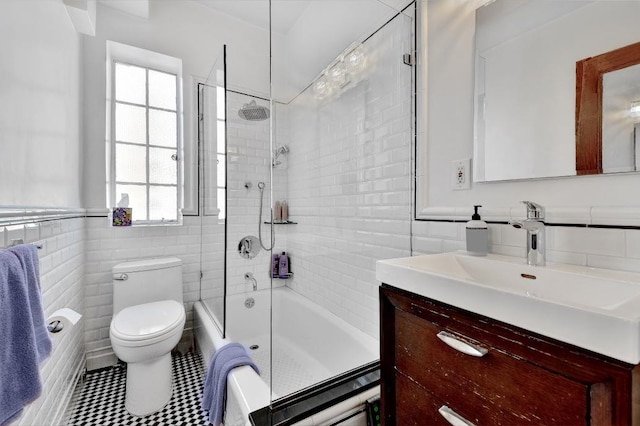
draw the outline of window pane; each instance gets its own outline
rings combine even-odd
[[[218,218],[221,219],[225,219],[226,217],[226,209],[225,198],[226,190],[222,188],[218,188],[217,193],[217,201],[218,209],[220,210]]]
[[[176,76],[174,75],[151,70],[149,70],[149,105],[151,106],[165,109],[176,110]]]
[[[171,158],[172,155],[176,154],[176,150],[172,149],[156,148],[149,148],[149,182],[157,184],[177,184],[177,161]]]
[[[150,109],[149,112],[149,143],[152,145],[156,145],[172,147],[177,147],[177,132],[176,113]]]
[[[146,110],[144,107],[140,107],[116,103],[116,134],[115,136],[117,141],[146,144]]]
[[[146,148],[143,146],[138,146],[116,143],[116,157],[115,161],[116,169],[116,173],[115,180],[118,182],[127,182],[146,183]]]
[[[217,157],[217,181],[216,183],[218,187],[225,187],[226,185],[226,172],[225,155],[220,155],[220,153]]]
[[[150,220],[177,220],[177,186],[168,187],[150,186]]]
[[[136,185],[116,185],[116,199],[121,199],[121,194],[126,193],[129,195],[129,205],[132,209],[132,221],[140,221],[147,220],[147,203],[146,186]]]
[[[145,68],[120,63],[116,63],[115,68],[115,97],[117,101],[121,101],[142,104],[146,104],[146,77]]]

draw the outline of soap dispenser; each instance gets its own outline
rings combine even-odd
[[[478,210],[482,205],[474,205],[474,213],[471,221],[467,222],[466,227],[466,249],[469,254],[480,256],[486,255],[488,250],[488,230],[486,222],[482,221]]]

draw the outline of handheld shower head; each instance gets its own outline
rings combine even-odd
[[[289,150],[288,146],[286,145],[281,145],[281,146],[275,149],[272,164],[272,166],[275,167],[281,164],[282,163],[278,159],[281,155],[288,154]]]

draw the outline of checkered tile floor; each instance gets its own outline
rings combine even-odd
[[[178,355],[172,357],[174,389],[172,399],[162,410],[152,415],[143,418],[130,415],[124,408],[126,369],[124,365],[88,373],[83,384],[78,385],[73,398],[71,412],[67,426],[127,426],[150,425],[156,426],[175,425],[208,425],[201,411],[200,400],[204,373],[200,354],[189,353],[183,356]]]

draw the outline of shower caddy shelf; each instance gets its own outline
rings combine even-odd
[[[291,221],[274,221],[273,224],[276,225],[288,225],[297,224],[297,222]],[[264,224],[271,224],[271,222],[265,221],[264,220]]]
[[[289,273],[288,273],[286,278],[283,278],[279,276],[271,278],[276,279],[283,280],[292,279],[294,274],[295,273],[291,272]]]

